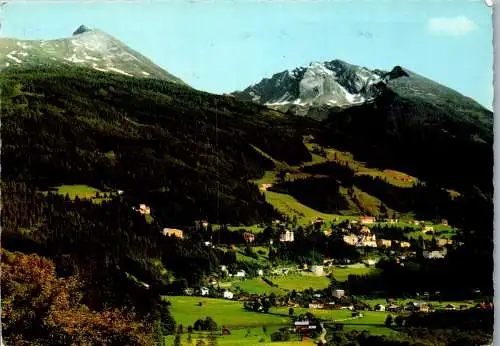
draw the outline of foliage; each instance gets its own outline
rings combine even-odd
[[[4,340],[8,343],[16,344],[27,343],[40,345],[91,344],[125,345],[123,344],[150,345],[153,341],[147,320],[137,321],[134,313],[112,308],[99,311],[92,311],[86,306],[82,304],[82,295],[78,274],[70,277],[60,277],[56,275],[56,269],[53,262],[37,255],[25,255],[21,253],[12,253],[2,250],[2,329]]]

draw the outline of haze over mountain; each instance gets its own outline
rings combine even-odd
[[[181,80],[166,71],[141,54],[126,45],[114,37],[102,31],[82,25],[76,29],[71,37],[52,40],[21,40],[6,38],[0,38],[0,68],[6,68],[18,66],[29,67],[35,67],[61,65],[78,65],[104,72],[118,73],[127,76],[148,77],[166,80],[177,83],[186,84]]]

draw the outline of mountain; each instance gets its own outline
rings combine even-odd
[[[157,78],[181,84],[185,84],[182,80],[166,71],[141,54],[135,51],[117,39],[97,29],[90,29],[83,25],[76,29],[71,37],[52,40],[20,40],[9,38],[0,38],[0,69],[23,66],[28,67],[33,67],[67,65],[77,65],[104,72],[111,72],[129,76]]]
[[[472,100],[448,88],[423,77],[400,66],[394,67],[391,71],[373,70],[344,62],[340,60],[335,60],[328,62],[313,62],[307,66],[285,71],[275,74],[270,78],[265,78],[260,82],[241,91],[234,92],[233,95],[243,100],[256,102],[285,112],[289,111],[297,115],[305,115],[319,119],[326,119],[330,113],[343,110],[352,106],[373,102],[376,98],[380,96],[388,89],[402,96],[419,98],[438,105],[448,105],[458,102],[459,109],[464,109],[483,112],[484,108]]]

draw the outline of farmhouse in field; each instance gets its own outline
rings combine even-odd
[[[341,289],[335,289],[334,291],[333,289],[332,296],[338,298],[343,298],[341,297],[345,296],[345,291]]]
[[[139,207],[133,207],[133,210],[138,212],[142,215],[150,215],[151,212],[150,207],[145,204],[139,204]]]
[[[311,272],[316,276],[323,276],[324,274],[324,269],[323,265],[312,265],[311,268]]]
[[[223,293],[223,298],[228,299],[233,299],[234,295],[231,291],[227,290],[226,289]]]
[[[358,243],[358,237],[354,235],[344,235],[343,238],[343,240],[346,244],[354,246]]]
[[[423,233],[432,232],[434,231],[434,228],[431,226],[423,226],[422,231]]]
[[[183,234],[184,232],[182,230],[170,228],[163,228],[163,232],[162,230],[164,236],[173,236],[180,239],[183,239]]]
[[[376,242],[378,247],[383,248],[390,248],[392,244],[392,242],[391,240],[381,239],[377,239]]]
[[[308,308],[311,309],[322,309],[324,308],[324,304],[318,303],[309,303]]]
[[[403,248],[408,248],[412,245],[408,242],[403,241],[399,243],[400,247]]]
[[[254,242],[255,238],[255,235],[249,232],[245,232],[244,235],[245,241],[249,243]]]
[[[360,233],[365,234],[367,235],[371,233],[370,229],[366,226],[363,226],[360,231]]]
[[[375,217],[369,216],[364,216],[360,217],[360,220],[359,220],[361,224],[373,224],[375,221],[376,220]]]
[[[441,259],[445,257],[446,253],[442,251],[423,251],[423,257],[427,259]]]
[[[445,245],[450,245],[454,242],[451,239],[441,238],[437,240],[437,246],[442,247],[447,246]]]
[[[294,240],[294,232],[289,230],[286,230],[280,234],[280,241],[283,242],[293,242]]]

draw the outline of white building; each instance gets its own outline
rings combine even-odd
[[[209,289],[206,287],[201,287],[200,292],[202,296],[205,296],[209,294]]]
[[[244,277],[246,276],[246,272],[243,270],[238,270],[234,276],[237,277]]]
[[[280,234],[280,241],[283,242],[293,242],[294,240],[294,232],[289,230],[285,230],[284,232]]]
[[[223,292],[223,297],[226,299],[233,299],[234,294],[231,292],[227,290]]]
[[[423,251],[423,257],[427,259],[442,259],[444,258],[446,254],[444,252],[438,251]]]
[[[324,267],[321,265],[314,265],[310,267],[312,272],[315,276],[323,276],[324,274]]]
[[[345,295],[345,291],[340,289],[337,289],[333,291],[332,296],[338,298],[340,298],[344,296]]]

